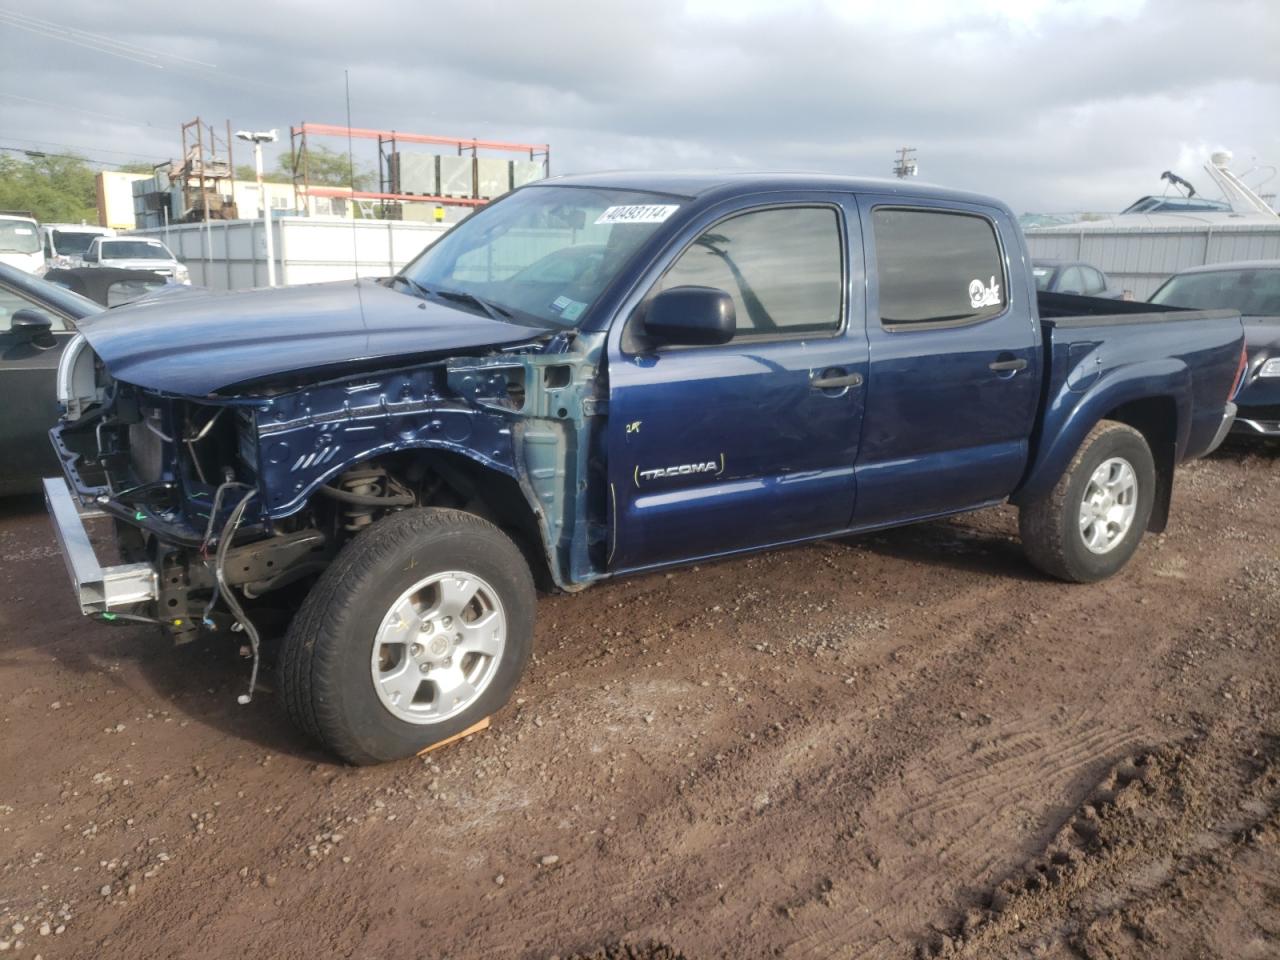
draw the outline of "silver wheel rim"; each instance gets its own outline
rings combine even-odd
[[[417,725],[443,722],[469,708],[492,682],[503,654],[507,631],[505,614],[496,590],[482,578],[466,571],[445,571],[423,578],[401,594],[381,621],[372,647],[371,672],[374,687],[383,706],[396,718]]]
[[[1090,477],[1085,489],[1079,511],[1079,529],[1084,545],[1093,554],[1107,554],[1122,541],[1131,528],[1137,509],[1138,485],[1135,471],[1128,461],[1119,457],[1113,457],[1099,464]]]

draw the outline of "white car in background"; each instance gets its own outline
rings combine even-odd
[[[93,240],[83,256],[84,265],[88,267],[112,267],[151,271],[181,284],[191,284],[190,275],[187,267],[179,261],[163,243],[155,239],[136,237],[100,237]]]
[[[113,237],[117,234],[114,229],[95,225],[63,223],[42,224],[40,231],[43,238],[43,249],[46,268],[75,268],[83,265],[83,257],[94,239],[100,237]]]
[[[20,214],[0,214],[0,262],[36,275],[43,273],[44,259],[37,220],[32,217]]]

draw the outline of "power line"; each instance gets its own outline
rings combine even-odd
[[[79,145],[40,139],[22,138],[3,133],[3,139],[10,141],[40,145],[46,145],[71,150],[83,150],[91,152],[112,154],[138,160],[147,159],[135,153],[96,147],[85,147]]]
[[[12,152],[35,153],[53,156],[63,156],[105,165],[119,166],[129,162],[143,163],[153,165],[158,162],[154,159],[131,153],[95,148],[86,148],[76,145],[44,140],[33,140],[6,135],[2,135],[3,139],[9,142],[4,148]],[[125,158],[122,160],[103,160],[92,157],[96,153],[112,154]],[[30,144],[30,146],[14,146],[13,144]],[[77,151],[74,153],[61,153],[60,151]]]
[[[24,148],[0,145],[0,151],[5,151],[22,154],[32,159],[37,159],[47,157],[60,158],[85,162],[104,167],[118,167],[126,165],[113,161],[98,160],[75,154],[65,154],[31,148]]]
[[[90,116],[139,127],[154,127],[150,122],[141,122],[116,115],[65,104],[61,104],[32,97],[5,92],[0,92],[0,97],[61,110],[76,112]]]
[[[10,10],[0,10],[0,21],[7,22],[11,25],[48,38],[59,40],[138,63],[162,69],[165,60],[182,62],[210,69],[216,69],[216,65],[181,55],[151,50],[140,45],[118,40],[106,35],[64,25]]]

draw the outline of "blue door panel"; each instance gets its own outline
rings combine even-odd
[[[848,525],[854,504],[853,471],[862,401],[860,390],[850,389],[833,396],[810,386],[811,377],[832,367],[865,374],[866,349],[842,336],[818,341],[786,341],[665,351],[616,363],[610,369],[610,472],[616,524],[611,568],[619,569],[723,552],[840,529]]]
[[[850,466],[841,469],[737,480],[650,494],[639,493],[631,503],[624,524],[638,535],[630,546],[634,555],[666,559],[670,545],[653,536],[676,528],[682,531],[678,545],[684,557],[698,557],[773,541],[782,542],[815,535],[815,524],[819,530],[835,530],[846,521],[832,522],[832,518],[841,517],[850,505],[854,469]]]
[[[1041,380],[1041,355],[1038,322],[1032,301],[1020,284],[1007,284],[1007,308],[988,320],[959,325],[883,326],[880,321],[871,211],[880,204],[979,214],[992,221],[1001,237],[1006,279],[1022,276],[1027,269],[1011,223],[996,209],[947,202],[903,204],[900,198],[861,196],[859,202],[867,244],[867,332],[870,360],[865,414],[856,470],[858,499],[854,522],[859,526],[883,524],[961,510],[1003,499],[1015,488],[1026,467],[1029,437],[1033,428]],[[1026,365],[1018,371],[991,370],[992,362],[1020,361]]]
[[[882,460],[859,468],[857,473],[858,495],[858,525],[875,525],[901,518],[920,518],[1000,501],[1015,487],[1026,469],[1027,449],[1025,442],[1009,442],[995,445],[955,449],[895,460]],[[945,498],[938,497],[940,478],[947,478]]]
[[[865,299],[859,221],[853,196],[789,193],[739,198],[692,222],[657,261],[612,327],[608,349],[609,404],[610,570],[616,572],[820,535],[846,528],[852,521],[855,497],[854,470],[865,398],[863,386],[822,390],[811,385],[815,377],[859,374],[866,382],[868,354],[863,320]],[[711,225],[731,215],[781,204],[823,204],[838,208],[845,248],[844,328],[833,335],[746,337],[718,346],[659,348],[636,354],[623,349],[621,332],[631,313],[679,252]]]

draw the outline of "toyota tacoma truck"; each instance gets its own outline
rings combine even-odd
[[[1165,527],[1175,465],[1213,450],[1232,424],[1244,350],[1240,314],[1047,295],[1039,304],[1027,249],[1010,209],[994,199],[932,187],[834,177],[618,174],[562,178],[520,188],[461,222],[393,277],[139,302],[84,320],[57,374],[65,416],[50,435],[66,476],[45,481],[47,501],[82,611],[100,619],[154,624],[180,643],[208,630],[253,651],[252,695],[263,641],[276,639],[276,684],[291,718],[335,754],[353,764],[404,758],[468,728],[507,702],[530,656],[537,590],[576,591],[607,578],[961,513],[1011,501],[1030,563],[1054,578],[1094,582],[1123,568],[1146,531]],[[116,557],[100,561],[82,520],[91,511],[113,520]]]

